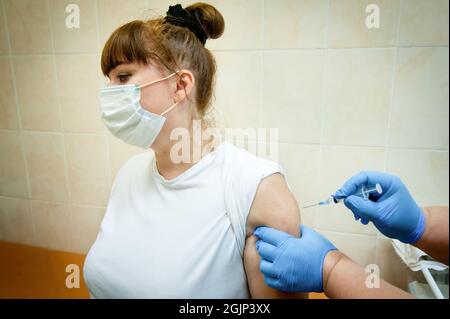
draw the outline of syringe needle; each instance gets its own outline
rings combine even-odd
[[[363,186],[361,191],[353,195],[356,196],[361,197],[368,198],[368,195],[377,192],[375,193],[382,194],[383,190],[380,184],[376,184],[374,187],[367,189]],[[345,197],[343,198],[336,198],[332,195],[326,199],[315,204],[309,205],[302,208],[305,209],[317,206],[328,205],[333,204],[337,204],[343,201],[344,201]]]
[[[314,207],[320,205],[318,204],[313,204],[311,205],[309,205],[302,208],[304,209]]]

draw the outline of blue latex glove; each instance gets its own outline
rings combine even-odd
[[[418,207],[408,190],[399,178],[395,176],[383,173],[375,172],[361,172],[348,180],[341,189],[336,192],[334,196],[338,199],[345,198],[344,203],[354,214],[356,220],[361,219],[362,224],[367,224],[369,221],[373,223],[379,231],[389,238],[397,239],[405,243],[411,244],[417,242],[423,234],[425,229],[425,217],[422,209]],[[368,200],[357,196],[351,196],[359,191],[363,185],[367,187],[374,187],[377,183],[382,186],[383,192],[381,195],[370,195]]]
[[[323,265],[326,255],[329,251],[336,250],[336,247],[332,244],[322,235],[307,227],[302,225],[300,238],[295,237],[281,231],[266,227],[260,227],[255,230],[254,235],[260,239],[256,243],[257,250],[261,257],[260,269],[264,276],[265,281],[268,286],[280,290],[290,292],[323,292]]]

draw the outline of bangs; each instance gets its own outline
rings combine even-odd
[[[147,51],[146,42],[144,39],[144,31],[145,26],[143,21],[133,21],[126,24],[117,29],[110,37],[106,43],[103,50],[101,60],[101,66],[103,74],[106,76],[116,67],[121,64],[139,62],[137,63],[147,64],[149,56]]]

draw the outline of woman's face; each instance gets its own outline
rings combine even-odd
[[[166,119],[165,125],[153,144],[152,149],[156,151],[167,151],[173,143],[170,140],[170,134],[173,129],[181,127],[190,129],[192,125],[194,107],[185,96],[191,92],[194,85],[194,79],[192,73],[186,70],[181,70],[178,74],[160,82],[141,88],[141,106],[146,110],[152,113],[161,114],[176,103],[179,102],[171,111],[164,115]],[[128,63],[119,65],[108,74],[110,81],[110,85],[116,85],[135,84],[142,85],[165,78],[171,74],[165,73],[159,68],[151,64],[146,65],[138,63]]]
[[[176,83],[177,78],[175,76],[168,79],[148,86],[141,89],[141,104],[143,108],[150,112],[157,114],[161,114],[168,108],[175,103]],[[161,79],[167,76],[163,74],[156,68],[150,65],[144,65],[136,63],[127,63],[118,66],[109,73],[110,85],[115,85],[136,84],[141,85]]]

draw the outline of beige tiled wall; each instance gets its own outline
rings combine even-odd
[[[449,159],[448,0],[210,0],[222,13],[226,21],[226,33],[221,39],[210,41],[207,46],[215,53],[219,66],[215,105],[220,122],[231,127],[279,127],[279,158],[288,175],[288,181],[301,206],[331,194],[349,176],[363,169],[389,171],[401,176],[421,205],[448,205]],[[86,252],[94,240],[104,213],[112,181],[124,160],[141,151],[114,139],[105,129],[99,117],[97,90],[104,83],[99,66],[99,57],[104,41],[117,26],[134,18],[146,18],[164,13],[173,2],[164,0],[0,0],[0,68],[2,72],[0,83],[0,240],[24,243],[60,250]],[[401,287],[404,271],[388,242],[373,226],[362,227],[343,206],[302,211],[303,222],[326,234],[338,247],[363,264],[378,263],[383,277]],[[376,30],[365,28],[365,7],[372,2],[381,8],[381,28]],[[79,4],[81,14],[81,29],[65,28],[65,6],[71,3]],[[185,6],[192,1],[180,1]]]

